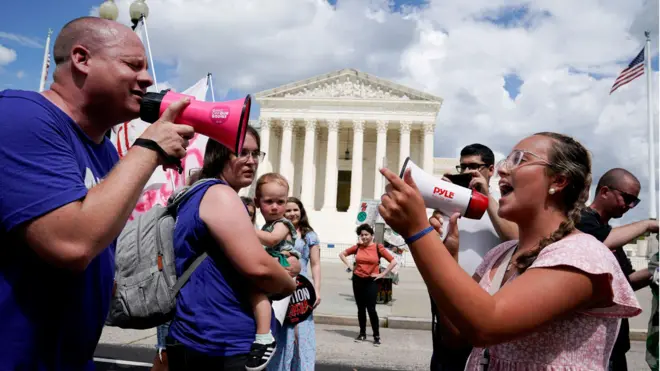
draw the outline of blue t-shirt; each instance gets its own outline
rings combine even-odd
[[[40,259],[26,243],[16,237],[15,231],[17,226],[86,196],[88,189],[105,177],[118,160],[117,152],[107,138],[100,144],[95,144],[71,118],[44,97],[36,92],[5,90],[0,93],[0,164],[3,174],[0,178],[0,322],[0,370],[84,370],[93,369],[92,357],[108,313],[114,275],[114,242],[91,262],[85,271],[78,273],[55,267]]]
[[[249,353],[251,345],[255,339],[256,327],[249,295],[253,289],[251,283],[237,271],[213,238],[198,213],[201,201],[208,188],[225,182],[217,180],[207,182],[191,191],[189,197],[179,208],[175,226],[173,241],[174,245],[177,277],[181,275],[197,256],[207,251],[209,255],[192,274],[177,296],[175,314],[169,329],[170,336],[187,347],[210,356],[230,356]],[[271,326],[275,331],[277,321],[273,320]]]

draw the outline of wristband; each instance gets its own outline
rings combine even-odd
[[[417,233],[409,237],[404,239],[405,243],[409,245],[426,235],[434,230],[433,226],[428,226],[428,227]]]
[[[183,170],[181,163],[179,159],[169,155],[154,141],[152,140],[141,138],[139,138],[134,141],[133,146],[138,146],[152,150],[156,152],[164,159],[167,164],[173,164],[177,166],[177,171],[181,174]]]

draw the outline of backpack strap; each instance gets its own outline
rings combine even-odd
[[[167,206],[168,212],[172,213],[176,213],[178,209],[179,205],[189,198],[192,190],[198,188],[204,184],[210,182],[215,181],[218,179],[211,178],[208,178],[199,180],[190,186],[183,187],[179,190],[174,192],[168,200]],[[223,185],[226,183],[221,181]]]
[[[217,180],[212,178],[200,179],[192,185],[183,188],[171,196],[168,202],[167,208],[169,213],[175,215],[178,210],[178,207],[186,200],[190,197],[191,191],[209,182]],[[204,252],[196,258],[177,280],[172,289],[173,297],[176,297],[183,286],[188,281],[192,274],[208,256],[208,252]],[[226,184],[223,180],[220,184]]]
[[[204,260],[208,257],[208,253],[204,252],[194,260],[192,264],[188,267],[174,285],[172,289],[173,297],[176,297],[178,293],[183,286],[189,279],[192,274]]]

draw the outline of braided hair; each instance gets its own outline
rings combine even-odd
[[[535,260],[543,248],[563,238],[574,231],[589,197],[589,192],[592,180],[591,171],[591,161],[590,154],[584,146],[574,139],[562,134],[551,132],[541,132],[534,135],[550,138],[554,141],[548,160],[549,164],[547,168],[548,175],[562,175],[566,177],[568,185],[563,189],[559,193],[563,210],[567,217],[552,234],[541,239],[538,245],[533,249],[522,254],[515,263],[516,267],[522,271],[528,268]]]

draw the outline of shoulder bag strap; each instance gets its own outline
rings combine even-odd
[[[510,248],[507,252],[498,268],[494,277],[493,278],[489,291],[490,294],[493,295],[501,288],[502,282],[508,266],[512,258],[512,256],[516,249],[517,245]]]

